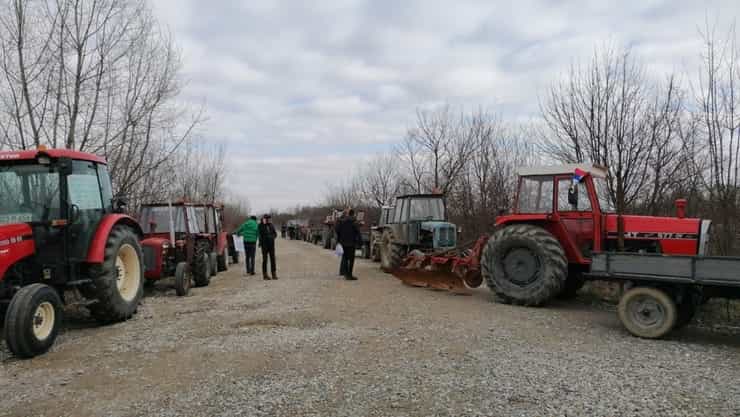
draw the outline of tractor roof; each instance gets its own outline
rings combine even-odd
[[[606,178],[607,170],[605,167],[589,164],[563,164],[565,165],[551,166],[527,167],[519,169],[519,176],[540,176],[565,175],[572,175],[577,168],[587,172],[597,178]]]
[[[106,160],[103,158],[93,154],[66,149],[35,150],[5,151],[0,152],[0,161],[35,160],[40,155],[47,155],[53,159],[65,157],[75,160],[82,160],[106,164]]]
[[[435,193],[432,193],[428,194],[409,194],[398,196],[397,199],[418,198],[444,198],[444,195],[440,193],[439,194]]]

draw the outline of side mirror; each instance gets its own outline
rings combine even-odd
[[[578,189],[576,184],[574,184],[569,187],[568,192],[568,200],[569,204],[575,208],[577,208],[578,204]]]
[[[69,224],[75,224],[80,218],[80,207],[75,204],[73,204],[69,206]]]
[[[112,201],[113,209],[114,212],[119,213],[123,213],[128,204],[128,202],[125,198],[121,197],[114,197]]]

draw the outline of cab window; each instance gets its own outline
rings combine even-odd
[[[554,190],[552,177],[521,177],[517,208],[519,213],[551,213],[553,210],[553,198]]]
[[[575,211],[582,212],[588,212],[592,211],[590,200],[588,196],[588,192],[585,183],[578,184],[577,188],[578,196],[578,203],[576,208],[568,202],[568,196],[569,190],[572,184],[572,180],[568,179],[560,179],[558,182],[558,211],[563,212],[571,212]]]

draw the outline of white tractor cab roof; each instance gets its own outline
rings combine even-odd
[[[607,170],[605,167],[597,165],[579,163],[581,164],[567,164],[555,166],[544,166],[520,168],[518,172],[519,176],[541,176],[564,175],[572,175],[576,169],[579,169],[587,172],[594,177],[599,178],[606,178]]]

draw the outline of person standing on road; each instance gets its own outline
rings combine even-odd
[[[355,218],[354,210],[350,209],[347,216],[345,216],[337,223],[336,232],[338,241],[342,246],[343,250],[340,267],[340,272],[343,272],[346,280],[358,280],[353,274],[355,255],[356,248],[361,239],[361,234]]]
[[[245,253],[246,275],[255,275],[255,267],[256,247],[258,235],[258,226],[256,216],[250,216],[237,230],[236,234],[242,237],[244,243]]]
[[[264,280],[278,280],[275,253],[275,240],[277,236],[277,233],[274,226],[271,222],[271,216],[267,214],[263,216],[263,217],[258,229],[259,242],[262,252],[262,271]],[[267,274],[267,258],[270,258],[272,277]]]

